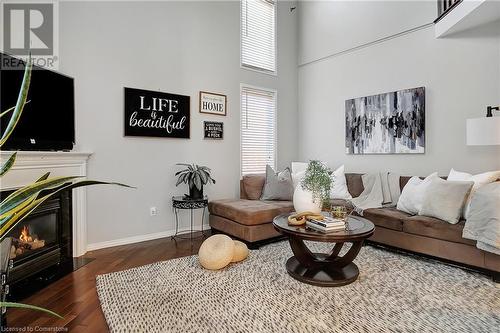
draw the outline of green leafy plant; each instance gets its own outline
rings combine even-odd
[[[186,168],[175,173],[175,176],[179,176],[177,180],[176,185],[177,186],[183,183],[187,184],[190,190],[190,196],[195,188],[198,192],[203,192],[203,186],[211,182],[214,184],[217,182],[211,177],[211,169],[205,166],[201,166],[194,164],[177,163],[178,166],[185,166]]]
[[[332,182],[332,170],[320,161],[316,160],[311,160],[308,165],[304,177],[301,182],[302,189],[312,192],[314,202],[320,201],[323,206],[324,203],[329,201],[330,193]]]
[[[58,177],[49,178],[50,173],[46,173],[34,182],[13,192],[0,203],[0,242],[4,240],[8,233],[39,206],[44,202],[59,192],[85,186],[101,184],[111,184],[127,187],[131,187],[121,183],[97,181],[93,180],[79,180],[83,177],[76,176]],[[0,136],[0,148],[7,140],[14,130],[22,114],[24,107],[27,103],[27,97],[31,78],[32,64],[31,56],[28,58],[25,69],[19,95],[15,107],[9,109],[1,113],[0,118],[12,112],[9,122],[4,131]],[[46,309],[30,305],[24,304],[0,301],[0,307],[13,307],[31,309],[42,311],[61,318],[58,314]],[[4,175],[13,167],[17,154],[15,151],[0,167],[0,176]]]

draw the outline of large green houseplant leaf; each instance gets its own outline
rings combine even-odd
[[[121,183],[97,181],[93,180],[78,180],[82,177],[77,176],[57,177],[49,178],[50,173],[46,173],[33,183],[19,189],[14,192],[0,202],[0,242],[5,238],[10,231],[44,202],[59,192],[85,186],[103,184],[112,184],[127,187],[131,187]],[[31,79],[32,63],[30,56],[25,67],[22,83],[16,105],[1,113],[0,118],[12,112],[8,124],[3,132],[0,136],[0,149],[13,132],[22,114],[25,105],[28,103],[27,98]],[[62,318],[60,315],[49,310],[31,305],[9,302],[0,302],[0,307],[9,307],[30,309],[44,312]],[[17,154],[15,151],[0,167],[0,177],[4,175],[12,168],[15,163]]]

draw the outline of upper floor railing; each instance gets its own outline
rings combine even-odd
[[[459,4],[462,0],[437,0],[438,11],[438,15],[437,19],[433,22],[437,22]]]

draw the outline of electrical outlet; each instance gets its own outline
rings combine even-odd
[[[150,216],[155,216],[159,213],[158,212],[156,207],[150,207]]]

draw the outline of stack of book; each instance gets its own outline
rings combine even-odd
[[[306,223],[307,227],[308,227],[314,230],[326,233],[338,231],[345,230],[345,221],[343,220],[331,217],[326,217],[322,220],[314,219],[309,219]]]

